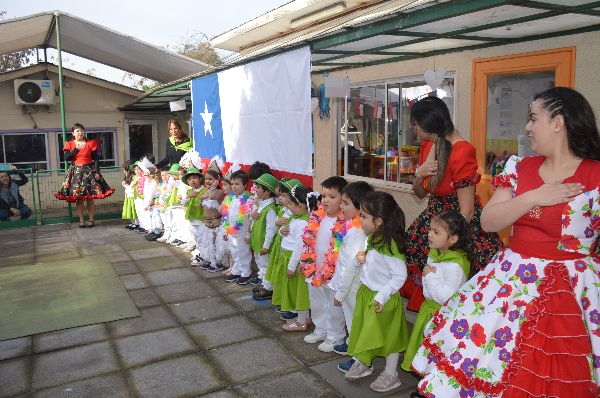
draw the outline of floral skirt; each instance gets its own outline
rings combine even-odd
[[[418,311],[424,299],[422,291],[422,269],[426,264],[429,251],[428,238],[429,227],[432,217],[444,210],[453,209],[459,211],[458,199],[456,195],[441,196],[431,195],[429,199],[427,208],[421,213],[406,231],[406,254],[408,273],[408,278],[400,291],[401,295],[409,299],[407,306],[408,310]],[[503,246],[502,242],[497,233],[487,233],[482,230],[480,223],[480,219],[482,207],[480,200],[477,196],[475,199],[474,214],[469,226],[470,248],[469,258],[472,259],[471,267],[474,273],[486,266],[493,257]]]
[[[412,363],[413,368],[424,376],[418,387],[424,395],[434,397],[530,397],[534,396],[561,397],[597,397],[600,380],[600,275],[600,258],[588,257],[575,260],[554,261],[522,256],[509,248],[500,252],[488,266],[473,277],[456,293],[452,296],[427,325],[423,342]]]
[[[349,339],[348,354],[353,356],[367,366],[371,366],[374,356],[386,357],[390,354],[404,351],[408,345],[409,335],[402,300],[398,292],[392,295],[386,303],[381,313],[376,313],[373,307],[373,300],[378,293],[361,284],[357,291],[356,302]]]
[[[91,164],[79,165],[72,163],[69,167],[67,171],[66,177],[59,192],[55,193],[55,197],[60,200],[65,200],[69,202],[75,202],[80,200],[93,199],[102,199],[111,195],[115,190],[110,188],[102,176],[98,182],[94,177],[94,171]]]

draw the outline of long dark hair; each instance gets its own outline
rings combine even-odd
[[[444,177],[452,146],[452,144],[445,138],[455,130],[449,111],[445,103],[440,99],[436,97],[426,97],[416,102],[412,107],[410,119],[412,124],[418,124],[426,133],[435,134],[438,138],[436,142],[436,149],[437,171],[430,182],[430,187],[433,188],[437,187]]]
[[[131,160],[127,160],[122,164],[122,169],[125,173],[125,175],[123,181],[127,184],[131,184],[132,181],[135,174],[135,172],[132,168],[133,163]]]
[[[578,92],[572,89],[564,87],[554,87],[543,92],[535,96],[534,101],[539,99],[542,107],[550,114],[551,118],[561,115],[563,116],[567,133],[568,144],[570,151],[578,157],[586,159],[600,160],[600,136],[597,128],[595,116],[591,107],[587,100]]]
[[[470,248],[469,241],[469,231],[470,227],[465,217],[459,212],[452,209],[444,210],[434,216],[432,219],[437,221],[444,225],[444,228],[449,236],[457,236],[458,239],[456,243],[451,246],[450,249],[455,250],[461,250],[466,254],[470,264],[473,264],[476,257]],[[471,277],[472,269],[470,268],[468,277]]]
[[[392,252],[392,240],[396,243],[397,248],[400,253],[404,253],[405,243],[405,217],[403,212],[391,194],[379,191],[375,191],[367,194],[361,202],[360,207],[362,211],[374,217],[382,218],[383,224],[377,228],[377,230],[373,232],[372,241],[375,247],[382,245]]]

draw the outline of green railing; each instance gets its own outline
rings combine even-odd
[[[0,228],[6,228],[21,227],[42,224],[79,221],[74,205],[64,201],[56,199],[54,195],[60,189],[65,177],[65,171],[59,169],[38,171],[34,172],[30,169],[16,170],[26,174],[29,179],[29,183],[19,188],[26,205],[32,209],[32,217],[25,220],[4,221],[0,222]],[[123,192],[121,185],[123,175],[119,167],[101,168],[101,173],[111,188],[117,190],[114,194],[104,199],[95,201],[95,219],[99,220],[106,219],[120,219],[123,202]]]

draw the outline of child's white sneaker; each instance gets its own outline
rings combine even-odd
[[[401,381],[397,372],[391,374],[384,371],[377,377],[378,378],[369,385],[371,389],[377,392],[385,392],[390,391],[401,386]]]
[[[333,352],[334,350],[334,346],[335,346],[343,342],[343,341],[332,340],[326,339],[317,347],[319,351],[326,352],[326,353]]]
[[[161,242],[167,242],[170,238],[170,234],[169,232],[165,232],[161,237],[156,239],[156,241]]]
[[[312,333],[307,335],[303,338],[305,343],[314,344],[318,342],[326,339],[326,335],[325,333],[321,334],[316,332],[317,331],[313,331]]]
[[[349,380],[353,380],[365,377],[371,375],[373,371],[373,366],[367,366],[358,360],[356,360],[351,367],[345,374],[345,378]]]
[[[188,252],[190,252],[195,249],[196,246],[195,243],[191,242],[188,243],[180,247],[185,251]]]

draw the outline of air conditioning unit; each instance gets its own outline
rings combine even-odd
[[[51,80],[39,80],[19,79],[15,79],[14,83],[15,101],[17,105],[51,105],[55,104],[55,96],[54,85]]]

